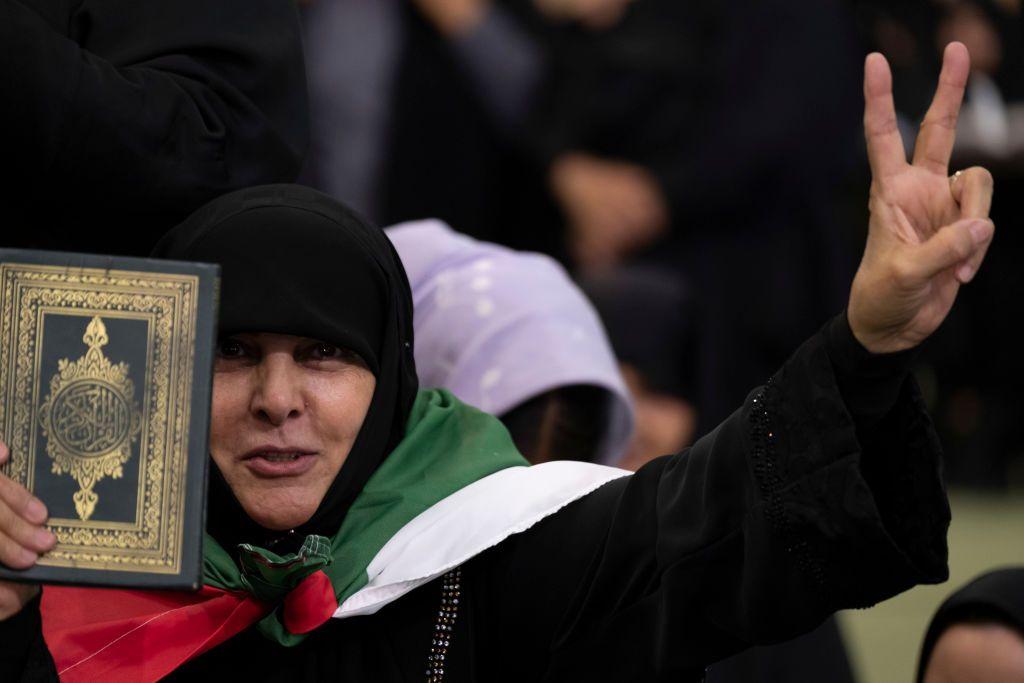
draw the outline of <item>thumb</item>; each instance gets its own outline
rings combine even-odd
[[[988,219],[964,219],[943,227],[913,252],[911,269],[918,278],[929,279],[941,272],[966,260],[992,237],[995,225]]]

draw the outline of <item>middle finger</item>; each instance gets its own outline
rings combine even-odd
[[[970,68],[970,57],[966,47],[962,43],[954,42],[947,45],[944,53],[943,64],[933,101],[921,125],[914,152],[913,161],[914,165],[924,167],[932,171],[946,175],[955,140],[955,130]]]

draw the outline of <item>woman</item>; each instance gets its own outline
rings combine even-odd
[[[571,459],[618,465],[629,441],[633,419],[629,397],[600,320],[591,305],[557,262],[543,254],[520,252],[459,234],[439,220],[425,220],[394,225],[384,230],[396,248],[409,279],[413,297],[416,369],[422,386],[448,388],[462,401],[499,417],[510,432],[518,450],[533,464],[553,459]]]
[[[948,515],[933,432],[907,370],[908,354],[946,316],[960,283],[971,280],[993,235],[987,212],[992,178],[979,168],[949,181],[945,167],[952,138],[953,121],[969,66],[963,46],[952,46],[914,166],[907,164],[894,128],[888,67],[878,54],[868,59],[866,127],[875,176],[869,241],[847,310],[810,341],[728,421],[685,453],[652,461],[631,477],[611,468],[570,462],[524,467],[497,421],[435,391],[416,395],[408,286],[385,237],[333,201],[306,189],[276,186],[235,193],[213,202],[168,236],[156,255],[222,263],[222,333],[215,376],[211,445],[215,474],[210,493],[204,593],[183,598],[46,587],[41,617],[36,588],[0,584],[0,655],[9,678],[125,677],[386,680],[660,680],[699,679],[705,665],[753,643],[783,639],[810,628],[835,609],[868,605],[918,583],[944,580]],[[0,562],[24,568],[49,547],[42,505],[6,479],[0,483]]]
[[[1010,567],[985,573],[959,589],[944,601],[932,619],[923,642],[916,679],[917,683],[995,683],[1024,680],[1024,567]]]

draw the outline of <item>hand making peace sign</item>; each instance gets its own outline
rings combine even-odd
[[[970,281],[979,268],[995,231],[988,217],[993,188],[992,174],[982,168],[970,168],[951,177],[948,166],[955,139],[955,128],[970,68],[970,57],[964,44],[952,43],[946,48],[936,93],[919,131],[911,164],[907,162],[893,104],[891,71],[885,58],[877,53],[867,56],[864,82],[865,104],[864,126],[872,175],[869,230],[865,251],[851,290],[847,316],[855,336],[870,351],[878,353],[894,352],[914,347],[930,335],[947,316],[960,286]]]

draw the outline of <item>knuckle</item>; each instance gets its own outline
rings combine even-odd
[[[869,137],[889,135],[897,131],[898,127],[897,119],[894,114],[881,115],[883,116],[866,115],[864,122],[865,129]]]
[[[931,126],[937,126],[949,130],[955,130],[957,125],[958,115],[956,112],[947,112],[938,113],[930,113],[921,121],[920,128],[922,130]]]

